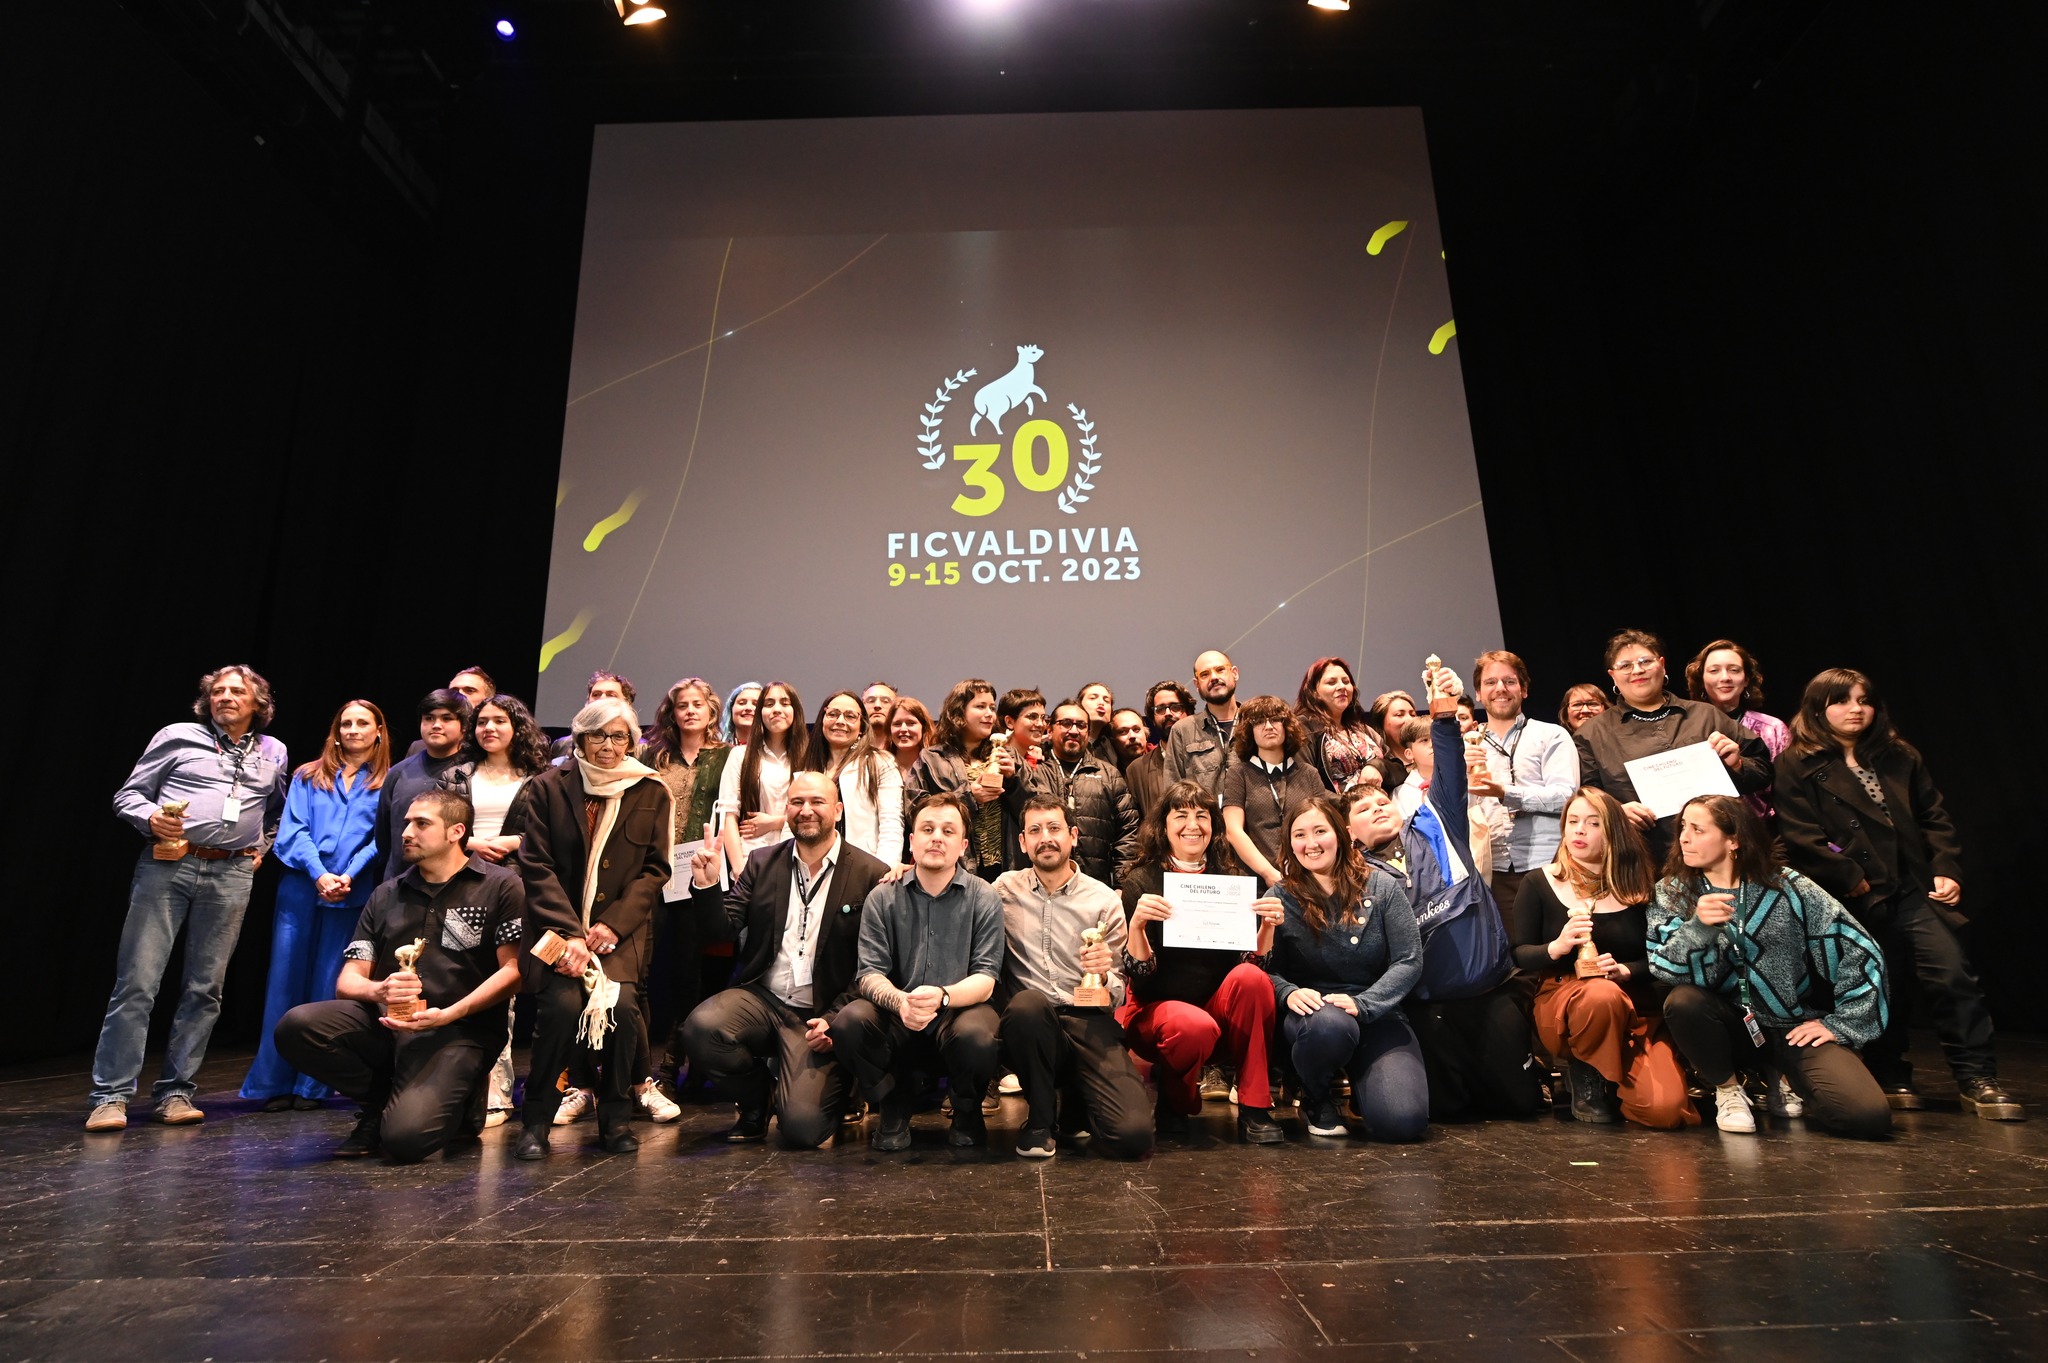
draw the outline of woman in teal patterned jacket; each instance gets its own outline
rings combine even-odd
[[[1839,1133],[1876,1139],[1891,1131],[1890,1105],[1853,1050],[1878,1037],[1887,1020],[1884,961],[1874,940],[1840,903],[1809,879],[1774,863],[1771,840],[1750,807],[1732,796],[1703,796],[1685,804],[1669,862],[1648,913],[1648,960],[1653,976],[1673,986],[1664,1003],[1665,1021],[1678,1047],[1715,1095],[1718,1127],[1725,1132],[1754,1132],[1755,1118],[1740,1075],[1745,1070],[1765,1080],[1771,1113],[1783,1117],[1811,1115]]]

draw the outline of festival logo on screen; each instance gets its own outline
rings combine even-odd
[[[1108,582],[1136,580],[1142,572],[1133,528],[1085,524],[1084,506],[1091,501],[1104,462],[1095,423],[1081,404],[1050,399],[1040,371],[1048,352],[1038,344],[1019,344],[1012,369],[971,388],[978,371],[970,366],[941,381],[923,407],[917,452],[924,469],[945,476],[940,485],[953,490],[946,509],[969,522],[963,528],[888,533],[888,574],[891,585],[952,585],[960,582],[963,560],[972,581],[983,584],[1051,581]],[[973,522],[1020,504],[1073,519],[1040,527],[978,528]],[[948,422],[957,429],[964,418],[966,441],[947,443]],[[955,399],[966,396],[968,411],[954,409]]]

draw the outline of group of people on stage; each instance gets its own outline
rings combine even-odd
[[[1421,690],[1362,699],[1343,659],[1315,659],[1294,696],[1238,697],[1238,668],[1218,650],[1124,708],[1102,682],[1060,699],[968,678],[931,709],[883,682],[826,696],[814,719],[788,683],[676,681],[644,730],[629,680],[598,671],[567,736],[551,744],[525,705],[471,667],[418,703],[419,741],[401,758],[382,710],[362,699],[339,709],[318,758],[289,770],[265,680],[239,664],[204,677],[193,721],[161,729],[115,797],[116,812],[145,837],[92,1077],[91,1131],[125,1127],[152,1007],[180,932],[185,970],[154,1110],[164,1123],[196,1123],[195,1083],[258,862],[282,861],[263,1044],[241,1092],[278,1111],[345,1094],[363,1110],[337,1154],[416,1160],[510,1119],[517,1089],[509,1040],[514,996],[530,995],[534,1032],[514,1154],[544,1159],[555,1128],[592,1114],[605,1151],[635,1150],[634,1117],[674,1120],[679,1074],[736,1105],[727,1139],[819,1148],[873,1111],[873,1150],[906,1149],[919,1107],[944,1102],[954,1146],[984,1146],[1003,1091],[1022,1097],[1017,1154],[1045,1158],[1066,1142],[1134,1158],[1227,1093],[1242,1141],[1278,1143],[1289,1089],[1308,1135],[1416,1141],[1433,1119],[1530,1115],[1564,1099],[1577,1120],[1756,1129],[1757,1109],[1872,1138],[1921,1101],[1906,1056],[1907,995],[1916,980],[1967,1109],[1994,1121],[2025,1117],[1998,1079],[1988,1008],[1960,943],[1960,844],[1937,787],[1867,676],[1837,667],[1812,678],[1788,724],[1762,712],[1762,667],[1734,640],[1712,641],[1683,669],[1690,699],[1672,694],[1658,639],[1625,629],[1606,644],[1609,687],[1570,687],[1554,724],[1525,714],[1531,677],[1513,652],[1482,652],[1467,684],[1432,658]],[[1235,876],[1244,888],[1216,946],[1173,928],[1183,876]],[[1647,788],[1652,769],[1689,771],[1705,793]]]

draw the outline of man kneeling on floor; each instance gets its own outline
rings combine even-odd
[[[879,1152],[902,1151],[910,1146],[915,1073],[943,1069],[954,1101],[950,1144],[964,1148],[986,1145],[987,1135],[979,1099],[996,1075],[998,1016],[988,1002],[1004,962],[1002,912],[994,889],[959,864],[967,846],[970,812],[965,798],[952,791],[923,796],[913,814],[910,841],[914,873],[874,888],[862,908],[855,984],[863,996],[841,1007],[828,1026],[834,1050],[854,1072],[865,1096],[877,1106],[880,1119],[870,1147]]]
[[[295,1006],[276,1025],[275,1045],[290,1065],[364,1105],[355,1130],[334,1152],[338,1158],[381,1153],[395,1163],[415,1162],[481,1129],[480,1086],[507,1039],[507,1001],[519,985],[525,894],[518,874],[466,854],[464,844],[474,811],[464,795],[436,788],[411,801],[401,836],[406,871],[373,891],[345,953],[333,1000]],[[397,952],[423,943],[411,968],[401,968]]]
[[[1070,1109],[1059,1124],[1068,1132],[1090,1131],[1096,1148],[1124,1158],[1139,1158],[1153,1147],[1153,1121],[1145,1089],[1130,1060],[1114,1010],[1123,1001],[1124,983],[1112,966],[1121,958],[1127,930],[1121,900],[1113,889],[1077,869],[1072,859],[1077,837],[1061,798],[1036,794],[1024,802],[1019,844],[1031,865],[999,876],[994,885],[1002,905],[1005,935],[1001,1043],[1019,1078],[1028,1109],[1016,1152],[1030,1159],[1054,1154],[1057,1097],[1064,1089]],[[1111,996],[1107,1002],[1076,1001],[1084,975],[1096,975]]]

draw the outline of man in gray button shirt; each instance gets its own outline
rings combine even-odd
[[[909,1147],[913,1072],[919,1065],[944,1067],[954,1098],[950,1144],[962,1148],[986,1144],[987,1134],[979,1099],[996,1073],[998,1016],[989,1002],[1004,960],[1002,909],[992,887],[960,869],[971,814],[965,800],[953,792],[926,795],[915,808],[909,842],[915,872],[871,890],[862,910],[855,984],[862,996],[841,1008],[830,1023],[833,1049],[859,1078],[863,1094],[879,1108],[879,1123],[871,1148],[885,1153]]]
[[[1113,1008],[1123,1002],[1124,983],[1113,967],[1122,954],[1127,931],[1120,897],[1104,884],[1080,871],[1071,860],[1077,839],[1061,799],[1041,793],[1024,803],[1019,845],[1031,865],[999,876],[994,886],[1002,905],[1006,944],[1003,972],[1002,1042],[1007,1058],[1016,1069],[1029,1110],[1016,1150],[1028,1159],[1052,1156],[1059,1089],[1066,1086],[1086,1111],[1066,1113],[1067,1129],[1087,1127],[1104,1153],[1135,1159],[1153,1148],[1153,1123],[1144,1087],[1133,1068]],[[1085,972],[1100,975],[1113,1006],[1076,1006],[1073,994]],[[1094,928],[1102,940],[1084,945],[1081,934]]]

